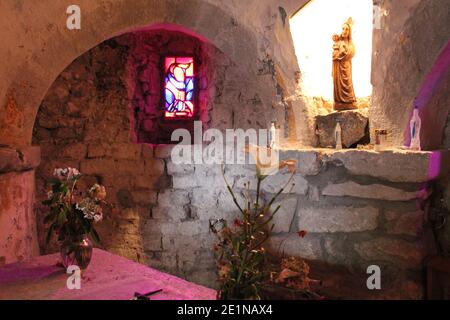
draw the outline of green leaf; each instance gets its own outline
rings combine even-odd
[[[57,193],[59,193],[61,190],[61,183],[59,181],[55,182],[52,186],[52,190],[54,194]]]
[[[49,243],[53,232],[56,226],[54,222],[49,228],[47,232],[46,239],[46,245],[47,247]]]
[[[53,200],[52,199],[49,199],[45,200],[41,202],[43,205],[50,206],[52,204]]]
[[[59,212],[57,219],[57,222],[60,224],[62,224],[66,222],[67,220],[67,219],[66,215],[64,211],[60,211],[62,212]]]
[[[95,231],[95,227],[94,229],[92,226],[91,231],[90,233],[94,241],[98,244],[102,243],[101,242],[100,238],[96,230]]]

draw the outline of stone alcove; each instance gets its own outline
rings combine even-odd
[[[240,66],[238,72],[228,72],[229,80],[224,83],[224,90],[229,93],[215,100],[216,105],[229,106],[240,109],[239,116],[222,108],[216,108],[212,112],[217,114],[220,123],[211,123],[211,126],[228,125],[244,127],[266,126],[273,116],[268,116],[267,120],[251,117],[256,111],[244,103],[255,97],[257,85],[252,81],[266,83],[267,89],[275,86],[263,76],[255,78],[260,61],[255,36],[248,25],[235,17],[237,11],[231,12],[217,4],[194,0],[181,2],[175,1],[119,1],[103,3],[80,1],[79,5],[87,9],[83,11],[83,26],[80,31],[69,32],[57,18],[60,12],[67,11],[63,4],[57,4],[38,16],[29,16],[30,12],[36,11],[41,12],[42,8],[36,10],[28,8],[31,4],[24,5],[30,10],[26,10],[21,6],[7,6],[6,10],[12,14],[20,14],[20,20],[34,21],[36,34],[29,33],[21,35],[20,25],[5,37],[16,45],[10,45],[10,55],[26,59],[18,64],[3,60],[2,65],[5,83],[0,88],[3,99],[1,106],[5,116],[0,119],[0,143],[2,147],[2,182],[5,192],[2,196],[2,203],[11,204],[1,210],[5,212],[2,216],[2,228],[9,231],[4,233],[2,263],[25,259],[37,253],[35,230],[35,218],[32,212],[34,191],[34,174],[32,169],[40,162],[39,147],[30,147],[32,140],[32,132],[38,109],[46,93],[56,78],[73,60],[105,40],[126,32],[141,29],[145,26],[177,25],[182,26],[204,40],[212,43]],[[254,100],[258,103],[268,104],[267,98],[262,95]],[[242,86],[247,87],[247,91],[241,94],[238,89]],[[20,190],[21,197],[12,194],[12,190]],[[17,227],[26,234],[11,232]],[[27,59],[23,54],[24,50],[31,52]],[[270,95],[271,89],[262,91]],[[99,21],[98,16],[106,17]],[[248,114],[244,118],[242,112]]]
[[[49,247],[45,246],[45,236],[47,228],[44,224],[45,208],[39,204],[45,197],[49,187],[46,181],[56,167],[76,167],[85,175],[81,187],[95,183],[105,185],[108,191],[107,201],[114,206],[105,215],[105,219],[99,231],[104,249],[185,277],[192,276],[193,265],[198,265],[198,259],[211,261],[210,251],[201,244],[202,239],[209,236],[207,226],[198,234],[189,234],[189,237],[200,238],[200,243],[183,249],[184,255],[178,249],[185,241],[169,230],[184,220],[198,228],[198,216],[190,209],[188,193],[171,191],[173,183],[170,173],[173,168],[156,150],[156,146],[162,143],[169,143],[174,127],[154,115],[162,110],[161,101],[162,86],[160,60],[166,55],[178,55],[181,49],[186,54],[196,56],[199,88],[198,95],[199,118],[175,124],[189,130],[194,120],[202,120],[205,128],[211,125],[224,130],[232,125],[222,111],[220,103],[213,106],[212,101],[228,98],[223,87],[235,68],[233,62],[215,47],[177,26],[159,26],[124,34],[104,42],[77,58],[57,77],[44,98],[38,112],[34,129],[33,144],[41,147],[41,164],[36,170],[36,213],[39,244],[42,253],[54,252],[57,248],[54,243]],[[206,270],[197,267],[195,277]],[[199,255],[195,253],[203,249],[207,253]]]

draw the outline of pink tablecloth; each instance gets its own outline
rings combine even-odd
[[[164,289],[161,293],[152,296],[152,300],[182,300],[189,299],[198,300],[215,299],[216,294],[214,290],[195,284],[110,253],[99,249],[94,249],[93,256],[90,264],[86,270],[82,272],[81,289],[68,289],[66,283],[69,276],[62,267],[56,265],[59,258],[58,254],[35,257],[31,261],[6,265],[0,268],[0,299],[95,299],[116,299],[123,300],[132,298],[135,292],[144,293],[155,290]]]

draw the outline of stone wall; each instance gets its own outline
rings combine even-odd
[[[210,217],[232,216],[237,212],[226,193],[217,167],[173,165],[169,159],[170,148],[131,144],[133,125],[129,110],[130,102],[125,79],[128,48],[109,41],[81,56],[85,52],[107,38],[125,31],[159,23],[175,24],[189,28],[209,40],[235,64],[223,66],[225,78],[216,78],[214,105],[209,114],[211,125],[247,128],[267,127],[269,121],[276,119],[282,125],[286,112],[276,106],[274,75],[287,94],[294,96],[298,72],[285,13],[290,14],[306,1],[236,1],[222,2],[214,0],[160,1],[137,0],[96,2],[80,0],[84,20],[82,30],[70,34],[60,17],[67,7],[61,2],[49,7],[32,2],[14,5],[5,2],[0,5],[7,18],[0,22],[9,24],[0,30],[5,43],[0,92],[5,101],[0,105],[6,116],[0,119],[0,143],[13,146],[29,145],[36,112],[47,89],[59,74],[43,101],[36,121],[33,142],[42,147],[43,160],[36,177],[38,201],[43,198],[46,190],[45,178],[51,174],[54,167],[73,166],[81,169],[89,183],[97,181],[108,186],[108,200],[115,205],[99,228],[106,249],[201,283],[212,284],[215,278],[211,250],[212,236],[207,230]],[[422,215],[413,196],[423,182],[436,177],[428,175],[429,155],[425,153],[414,156],[389,153],[383,154],[344,151],[335,155],[313,151],[292,153],[301,160],[296,188],[287,197],[272,240],[275,248],[284,240],[281,246],[286,252],[346,265],[355,270],[362,269],[368,263],[383,263],[394,273],[400,269],[402,276],[417,282],[417,266],[423,251],[424,238],[412,231]],[[417,14],[422,12],[418,4],[427,2],[416,0],[398,7],[389,4],[390,14],[384,29],[376,32],[374,44],[374,85],[379,94],[371,115],[379,124],[397,128],[397,115],[404,114],[404,106],[409,105],[423,76],[436,58],[426,50],[431,40],[434,54],[439,50],[439,41],[427,36],[437,30],[444,32],[445,10],[435,15],[441,1],[436,0],[427,10],[431,23],[413,22]],[[27,220],[32,203],[33,177],[29,167],[17,172],[9,168],[0,175],[3,184],[21,192],[24,200],[14,200],[13,193],[2,194],[0,219],[19,218],[16,227],[22,230],[33,230],[33,219]],[[294,100],[288,108],[291,117],[293,138],[307,145],[313,145],[313,124],[307,106]],[[8,244],[7,262],[32,255],[35,242],[28,234],[17,232],[12,246]],[[254,173],[248,168],[227,168],[236,189]],[[43,243],[42,211],[37,215],[41,251],[46,252]],[[428,26],[431,31],[421,33],[426,39],[412,37],[419,26]],[[299,228],[308,230],[307,236],[301,240],[295,233]],[[405,26],[409,22],[406,36],[396,36]],[[398,83],[411,88],[406,96]],[[10,225],[0,220],[0,226],[9,230]],[[79,56],[77,60],[60,74],[72,60]],[[409,77],[406,81],[398,81],[401,76]],[[409,57],[418,53],[413,63]],[[23,25],[33,25],[24,31]],[[350,206],[361,210],[349,210]]]
[[[448,44],[449,38],[448,30],[442,27],[450,18],[450,3],[445,0],[413,0],[403,1],[400,6],[398,1],[392,0],[374,0],[374,4],[379,5],[387,14],[381,18],[381,29],[374,29],[373,38],[372,79],[373,91],[372,103],[369,109],[369,116],[371,123],[371,137],[374,142],[374,129],[388,129],[390,136],[390,143],[394,146],[402,146],[407,141],[409,120],[415,104],[421,109],[421,116],[427,120],[423,127],[428,127],[431,136],[421,136],[430,151],[438,147],[441,140],[435,141],[436,133],[442,134],[442,127],[445,122],[446,115],[439,118],[438,114],[443,113],[448,114],[448,108],[444,106],[438,109],[434,108],[431,101],[422,98],[417,99],[421,89],[430,76],[436,81],[448,70],[450,54],[446,54],[446,63],[435,68],[440,55]],[[432,96],[432,91],[438,88],[426,88],[428,97]],[[436,87],[440,84],[436,83],[432,87]]]
[[[431,192],[432,180],[440,176],[429,171],[435,157],[430,153],[413,153],[402,151],[377,152],[353,150],[337,152],[325,149],[281,151],[281,158],[298,160],[298,172],[295,176],[293,190],[286,191],[280,200],[282,205],[274,220],[275,226],[268,245],[269,250],[277,254],[287,254],[344,266],[358,274],[365,274],[367,266],[374,264],[380,265],[383,276],[383,293],[390,297],[422,298],[422,277],[423,259],[435,250],[428,223],[425,207]],[[208,228],[209,221],[224,218],[231,223],[238,213],[228,194],[218,165],[174,165],[170,158],[171,147],[159,146],[153,151],[156,158],[162,157],[172,183],[170,189],[158,194],[157,204],[152,211],[152,218],[147,221],[148,242],[144,240],[144,250],[149,264],[172,273],[178,274],[191,280],[213,286],[215,279],[213,257],[211,247],[215,240]],[[225,177],[238,194],[244,189],[244,184],[250,182],[251,192],[255,189],[254,167],[247,165],[226,165]],[[270,199],[288,179],[288,173],[280,173],[266,179],[263,188],[265,199]],[[297,233],[301,230],[307,231],[303,239]]]
[[[40,151],[39,147],[23,147],[19,149],[13,149],[0,146],[0,266],[6,263],[26,260],[38,253],[36,226],[36,221],[33,208],[34,198],[35,193],[34,188],[35,176],[34,169],[40,164]]]
[[[97,182],[105,185],[108,191],[108,201],[114,206],[106,214],[105,220],[98,228],[106,249],[141,262],[147,262],[161,269],[206,283],[211,284],[214,277],[211,267],[210,241],[197,245],[190,251],[181,248],[167,235],[178,236],[176,217],[188,222],[196,219],[196,213],[188,207],[193,193],[173,191],[180,188],[180,180],[172,181],[172,167],[155,147],[141,142],[161,142],[162,135],[157,139],[151,140],[152,130],[162,124],[154,116],[159,101],[157,89],[161,84],[160,79],[152,76],[160,71],[156,62],[150,64],[147,58],[158,53],[158,59],[174,45],[176,53],[179,45],[186,41],[197,50],[203,64],[200,75],[200,99],[203,111],[200,116],[204,126],[222,129],[237,127],[242,128],[266,128],[275,111],[271,108],[266,108],[275,92],[274,75],[264,72],[249,79],[245,71],[212,46],[179,32],[151,30],[126,34],[105,42],[76,59],[55,81],[42,102],[36,121],[33,134],[33,143],[42,148],[42,165],[38,168],[36,177],[38,234],[41,253],[53,252],[58,248],[54,240],[48,248],[43,244],[47,228],[43,223],[45,208],[39,204],[45,197],[49,186],[46,181],[56,167],[78,167],[85,176],[84,180],[87,185]],[[208,224],[205,219],[200,225],[193,221],[184,233],[190,241],[197,238],[189,232],[200,231],[199,240],[208,230]],[[200,261],[209,261],[206,268],[210,273],[205,277]],[[162,52],[158,51],[157,45],[162,45]],[[167,236],[162,243],[162,234]],[[162,250],[161,245],[170,249]]]

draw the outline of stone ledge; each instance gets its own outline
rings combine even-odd
[[[33,169],[39,166],[41,158],[40,147],[38,146],[30,146],[26,147],[23,147],[19,149],[14,149],[6,147],[0,147],[0,173],[13,172],[18,172]]]
[[[392,182],[406,182],[419,183],[433,180],[446,175],[449,171],[450,167],[450,150],[422,151],[414,151],[398,149],[379,151],[360,149],[347,149],[339,150],[320,148],[303,148],[295,149],[287,147],[280,150],[280,158],[284,159],[288,157],[299,159],[298,168],[298,172],[304,175],[315,175],[319,173],[320,169],[329,163],[333,163],[344,166],[351,175],[368,176]]]
[[[348,181],[340,184],[329,184],[323,189],[322,194],[328,196],[334,196],[341,197],[345,196],[361,198],[382,200],[391,201],[407,201],[416,199],[422,197],[422,194],[426,194],[426,192],[415,191],[411,192],[379,184],[362,185],[352,181]]]
[[[344,206],[340,207],[336,207],[318,208],[314,207],[304,208],[300,208],[298,215],[298,229],[314,233],[356,232],[369,231],[376,229],[378,225],[378,218],[379,212],[377,208],[369,206],[359,208],[355,208],[350,206]]]

